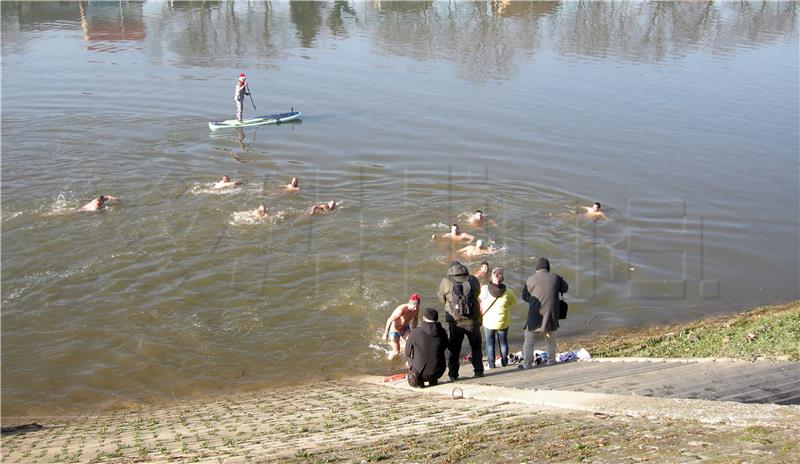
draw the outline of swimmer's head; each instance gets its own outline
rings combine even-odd
[[[496,284],[502,284],[504,281],[504,272],[503,268],[494,268],[492,271],[491,275],[492,277],[492,281]]]
[[[480,249],[483,248],[483,240],[480,239],[476,241],[476,248]]]
[[[454,223],[451,227],[451,233],[456,234],[458,234],[460,230],[458,224]]]
[[[476,210],[474,216],[475,219],[477,220],[481,220],[483,217],[483,212],[480,210]]]
[[[601,205],[599,202],[595,202],[592,207],[592,211],[596,212],[601,210]]]
[[[102,205],[104,203],[109,199],[101,194],[97,199],[98,204]]]
[[[267,213],[267,209],[265,205],[263,203],[261,204],[260,204],[257,210],[260,213]]]
[[[409,298],[408,305],[410,308],[417,309],[419,306],[421,301],[420,297],[417,293],[413,293]]]
[[[222,177],[222,181],[225,182],[230,182],[230,179],[228,175],[223,175]]]
[[[291,180],[290,185],[293,187],[298,187],[299,185],[299,180],[297,177],[293,177]]]
[[[331,200],[331,201],[327,203],[328,208],[330,209],[334,209],[336,206],[336,202],[333,200]]]
[[[480,270],[484,272],[488,272],[489,270],[489,263],[485,261],[484,261],[480,263]]]

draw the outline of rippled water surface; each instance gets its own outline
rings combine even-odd
[[[572,285],[570,318],[561,326],[563,336],[684,319],[798,297],[799,228],[798,149],[798,14],[796,2],[346,2],[241,2],[2,2],[2,415],[86,411],[388,369],[380,333],[389,312],[412,292],[421,293],[423,307],[435,305],[435,291],[456,247],[429,240],[474,209],[484,209],[497,224],[464,230],[494,244],[491,264],[505,266],[509,285],[518,293],[537,256],[546,256]],[[247,105],[244,116],[297,109],[305,113],[302,122],[211,135],[206,122],[233,117],[233,85],[239,72],[247,72],[257,112]],[[124,200],[97,214],[74,210],[101,193]],[[596,200],[602,202],[609,219],[592,222],[569,213]],[[310,218],[303,214],[313,204],[333,199],[342,203],[332,214]],[[255,221],[247,214],[262,202],[284,217]],[[223,193],[210,188],[223,173],[246,183]],[[519,346],[525,307],[514,308],[511,341]],[[289,195],[280,189],[293,176],[300,177],[302,191]]]

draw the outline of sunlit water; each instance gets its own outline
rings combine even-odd
[[[7,415],[85,411],[368,372],[390,372],[380,334],[389,312],[412,292],[421,293],[423,307],[438,306],[434,293],[456,247],[429,239],[477,208],[486,211],[498,226],[463,228],[499,249],[488,261],[506,268],[508,283],[518,294],[537,257],[545,255],[570,283],[570,317],[559,332],[564,336],[676,320],[798,297],[798,15],[796,3],[336,2],[2,3],[2,414]],[[239,72],[247,72],[257,112],[247,105],[244,116],[295,109],[304,112],[303,122],[211,136],[206,122],[233,117],[233,85]],[[610,220],[588,221],[569,213],[596,200],[602,202]],[[75,210],[101,193],[124,200],[97,214]],[[521,304],[512,315],[511,343],[519,346],[525,309]],[[306,217],[309,206],[333,199],[342,203],[333,213]],[[246,184],[223,192],[211,188],[223,173]],[[281,217],[254,219],[250,213],[262,202]],[[281,189],[293,175],[300,177],[302,191],[288,194]]]

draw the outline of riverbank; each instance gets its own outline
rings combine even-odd
[[[781,423],[744,425],[721,421],[711,424],[693,420],[639,416],[634,413],[635,407],[625,414],[572,411],[507,401],[495,401],[445,396],[427,390],[413,391],[354,380],[346,382],[332,382],[237,396],[210,402],[197,402],[105,416],[35,418],[44,428],[24,434],[2,436],[3,463],[58,462],[189,462],[220,463],[279,462],[288,463],[319,462],[519,462],[523,461],[668,462],[709,459],[730,462],[792,462],[799,448],[796,425]]]
[[[698,357],[729,358],[748,360],[759,360],[800,361],[800,300],[789,303],[764,306],[734,315],[723,315],[686,323],[651,327],[632,331],[621,331],[599,337],[588,337],[569,341],[570,346],[583,346],[595,357],[643,357],[666,358]]]
[[[197,462],[212,463],[287,462],[510,462],[533,461],[564,462],[584,461],[603,462],[680,462],[699,459],[726,462],[795,462],[799,450],[798,407],[563,392],[540,392],[489,387],[468,382],[418,390],[405,389],[402,382],[390,386],[373,377],[284,387],[214,399],[183,402],[95,416],[3,418],[3,426],[33,422],[44,426],[24,433],[4,433],[2,439],[3,463],[49,462]],[[606,337],[585,344],[593,355],[640,356],[646,348],[655,353],[673,353],[660,345],[681,339],[690,351],[680,351],[680,357],[704,355],[711,341],[730,336],[729,345],[748,348],[728,352],[756,358],[793,359],[795,347],[783,342],[796,334],[800,302],[759,308],[742,314],[659,328],[648,328],[617,339]],[[582,402],[580,408],[565,404]]]

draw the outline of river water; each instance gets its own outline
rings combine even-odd
[[[570,315],[559,332],[565,336],[695,318],[798,297],[800,247],[798,167],[798,10],[795,2],[301,2],[2,2],[2,415],[84,412],[311,380],[390,371],[380,334],[389,312],[413,291],[422,294],[422,307],[439,306],[434,293],[456,247],[430,239],[454,222],[495,247],[487,261],[505,268],[509,286],[518,294],[537,257],[545,256],[570,283]],[[245,71],[254,101],[246,100],[245,116],[299,109],[303,122],[211,135],[206,122],[234,117],[234,80]],[[102,193],[124,200],[97,214],[74,210]],[[257,222],[242,214],[263,202],[285,217]],[[599,200],[609,219],[587,220],[570,212]],[[310,218],[303,215],[310,205],[334,199],[342,205],[331,214]],[[496,223],[477,228],[465,224],[463,214],[482,208]],[[522,304],[512,314],[511,349],[521,349]],[[222,193],[209,188],[223,173],[246,183]],[[279,189],[293,176],[300,177],[301,192],[287,195]]]

